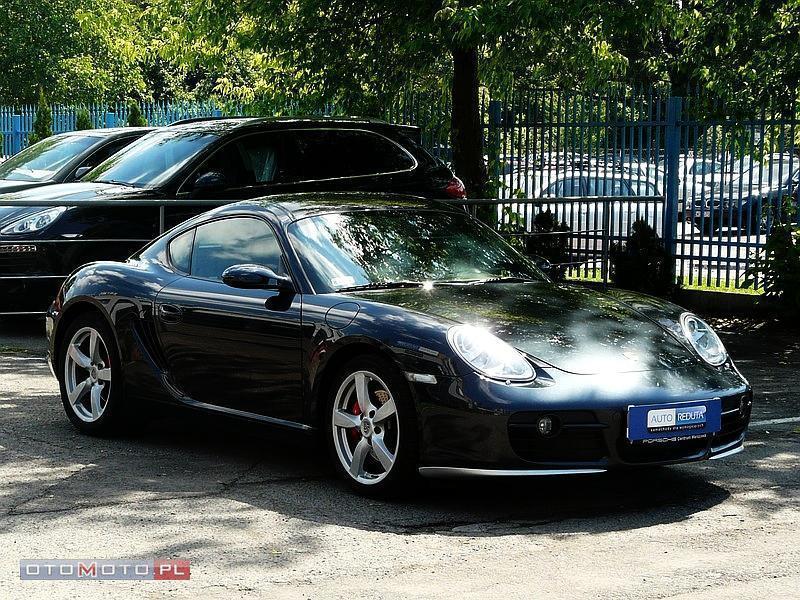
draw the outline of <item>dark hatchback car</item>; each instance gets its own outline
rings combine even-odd
[[[618,467],[679,463],[727,456],[742,450],[753,394],[712,329],[698,317],[669,302],[633,293],[606,294],[578,286],[555,284],[497,234],[456,208],[408,197],[371,194],[314,194],[247,201],[210,211],[175,228],[126,261],[88,264],[68,278],[48,314],[49,355],[67,416],[83,433],[108,434],[153,411],[150,402],[159,401],[320,434],[341,476],[362,491],[400,490],[417,475],[526,476],[595,473]]]
[[[448,168],[421,148],[419,128],[361,119],[262,119],[246,118],[191,121],[154,131],[90,172],[80,183],[50,187],[6,196],[14,200],[63,202],[66,206],[10,208],[0,213],[0,314],[44,313],[66,275],[82,264],[98,259],[123,259],[159,234],[159,211],[150,207],[92,206],[92,201],[165,200],[164,222],[167,228],[209,208],[190,204],[193,199],[237,200],[278,193],[318,191],[384,191],[408,193],[428,198],[463,198],[464,187]]]
[[[30,146],[0,164],[0,194],[13,192],[55,184],[74,182],[123,148],[152,130],[147,128],[109,128],[74,132],[55,135]]]

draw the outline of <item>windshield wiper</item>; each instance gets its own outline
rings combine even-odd
[[[339,292],[366,291],[373,290],[409,288],[418,288],[423,286],[423,282],[411,281],[395,281],[391,282],[376,282],[340,288],[335,291]]]
[[[115,185],[119,185],[129,187],[142,187],[139,185],[119,180],[112,179],[108,180],[104,179],[96,179],[93,183],[101,183]]]
[[[479,285],[489,283],[528,283],[539,282],[542,280],[531,278],[506,276],[504,277],[495,277],[464,281],[465,284],[474,285]]]

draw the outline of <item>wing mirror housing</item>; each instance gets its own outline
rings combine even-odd
[[[242,289],[261,289],[291,292],[295,291],[294,286],[290,278],[286,276],[278,274],[270,268],[262,265],[246,264],[232,265],[224,271],[222,275],[223,283],[231,287]]]
[[[209,171],[199,176],[195,181],[192,192],[194,196],[200,195],[223,190],[228,184],[227,179],[223,173],[216,171]]]
[[[542,271],[549,276],[553,275],[555,271],[554,265],[547,259],[537,255],[533,255],[531,258],[536,266]]]
[[[92,167],[86,166],[82,166],[77,168],[73,175],[75,180],[79,180],[89,172],[92,170]]]

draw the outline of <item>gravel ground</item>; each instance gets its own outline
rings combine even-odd
[[[739,366],[757,391],[753,426],[745,452],[727,460],[623,474],[516,481],[435,482],[424,487],[414,499],[395,503],[358,498],[332,477],[306,438],[183,412],[167,413],[134,438],[96,439],[78,435],[62,414],[56,384],[44,363],[41,322],[0,322],[0,598],[121,597],[260,597],[299,598],[372,596],[378,598],[527,597],[548,598],[800,598],[800,422],[773,422],[800,416],[800,397],[795,389],[800,358],[800,334],[768,322],[715,321]],[[43,582],[18,580],[20,558],[73,558],[144,559],[161,557],[189,559],[193,568],[190,581],[104,582]]]

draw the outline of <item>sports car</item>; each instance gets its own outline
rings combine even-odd
[[[69,275],[47,315],[49,357],[68,418],[82,433],[107,435],[153,412],[153,402],[163,402],[320,435],[340,475],[363,493],[389,493],[401,489],[418,476],[524,476],[597,473],[620,467],[673,464],[726,456],[741,451],[752,406],[752,389],[732,362],[718,336],[702,318],[664,300],[626,292],[602,292],[575,285],[553,283],[525,256],[459,208],[413,197],[370,193],[316,193],[249,200],[206,212],[172,229],[123,262],[95,262]]]

